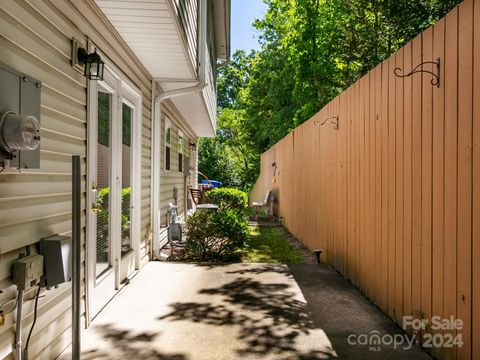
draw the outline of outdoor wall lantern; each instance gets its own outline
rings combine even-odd
[[[196,149],[196,143],[192,141],[190,141],[189,144],[190,149],[193,151]]]
[[[318,126],[322,126],[328,123],[330,123],[334,125],[333,128],[337,130],[339,129],[339,117],[338,115],[336,116],[330,117],[321,122],[317,120],[314,121],[314,125]]]
[[[432,75],[433,79],[431,80],[431,84],[434,86],[440,87],[440,58],[437,58],[436,61],[426,61],[421,63],[412,69],[409,73],[402,75],[401,76],[402,69],[398,67],[395,68],[394,71],[395,76],[403,78],[408,77],[416,73],[427,73]],[[436,71],[434,72],[429,70],[423,69],[423,65],[427,65],[425,64],[430,64],[434,65]]]
[[[89,54],[83,47],[79,47],[77,51],[77,56],[80,63],[84,65],[84,76],[91,80],[103,80],[104,70],[104,63],[101,58],[97,53],[95,48],[94,52]]]

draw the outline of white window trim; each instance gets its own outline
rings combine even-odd
[[[170,150],[170,169],[166,168],[167,163],[166,158],[167,160],[167,152],[164,148],[164,167],[163,167],[165,172],[171,172],[172,164],[172,149],[171,145],[172,141],[172,123],[170,119],[166,116],[165,115],[164,122],[164,144],[165,148],[168,147]],[[170,143],[167,143],[167,129],[170,129]]]

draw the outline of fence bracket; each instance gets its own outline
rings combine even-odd
[[[339,117],[338,115],[336,116],[330,117],[321,122],[317,120],[314,121],[314,125],[318,126],[322,126],[325,124],[330,123],[334,125],[334,129],[338,130],[339,128]]]
[[[408,77],[416,73],[426,73],[431,74],[434,78],[431,80],[431,84],[434,86],[440,87],[440,58],[437,58],[436,61],[426,61],[421,63],[414,68],[413,68],[411,72],[403,75],[401,74],[402,70],[401,68],[397,67],[394,70],[394,72],[395,76],[403,78]],[[432,71],[423,69],[423,65],[427,65],[425,64],[431,64],[435,65],[436,69],[436,73]]]

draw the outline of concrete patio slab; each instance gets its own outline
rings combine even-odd
[[[421,349],[415,346],[405,351],[402,346],[384,345],[374,349],[369,346],[348,344],[347,337],[351,334],[367,334],[375,330],[382,334],[401,334],[400,329],[374,307],[354,288],[335,272],[325,265],[306,265],[236,264],[221,266],[207,266],[177,263],[151,262],[121,291],[94,320],[91,327],[82,333],[82,359],[167,359],[171,360],[258,359],[420,359],[430,359]],[[68,350],[60,359],[69,359]]]

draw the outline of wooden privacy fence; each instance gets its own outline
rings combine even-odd
[[[464,346],[432,349],[439,358],[480,359],[480,0],[466,0],[432,27],[421,34],[333,100],[311,119],[300,126],[262,155],[260,176],[251,196],[253,200],[262,199],[269,188],[276,194],[275,210],[291,233],[311,249],[323,248],[322,258],[355,284],[386,313],[401,325],[404,315],[427,319],[437,316],[444,318],[454,317],[463,320],[462,330],[436,330],[426,326],[429,334],[443,334],[442,339],[447,340],[449,335],[461,334]],[[432,85],[433,74],[417,73],[405,78],[396,77],[393,70],[397,67],[405,74],[422,62],[436,61],[440,60],[440,86]],[[422,68],[436,74],[436,64],[427,63]],[[334,127],[338,115],[338,130]]]

